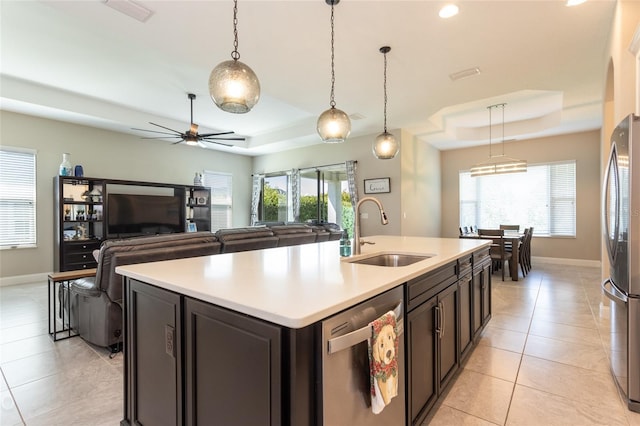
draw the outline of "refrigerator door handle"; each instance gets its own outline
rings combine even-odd
[[[610,279],[606,279],[601,285],[601,287],[605,295],[612,301],[619,304],[626,304],[628,301],[628,297],[617,289]]]

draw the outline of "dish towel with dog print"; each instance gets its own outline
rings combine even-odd
[[[374,414],[378,414],[390,403],[391,399],[397,395],[398,385],[398,363],[397,358],[399,341],[396,320],[396,314],[392,311],[390,311],[368,324],[371,326],[372,334],[368,342],[368,347],[370,370],[370,382],[371,404],[372,410]]]

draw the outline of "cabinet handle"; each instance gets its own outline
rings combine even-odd
[[[441,321],[440,302],[437,302],[439,303],[435,306],[436,316],[436,333],[438,336],[438,338],[441,338]]]
[[[173,358],[175,358],[175,328],[169,325],[165,325],[165,350],[167,354]]]
[[[444,306],[442,302],[439,302],[440,306],[441,304],[440,314],[442,318],[441,317],[442,331],[440,337],[441,338],[443,338],[445,334],[446,330],[446,319],[444,310]]]

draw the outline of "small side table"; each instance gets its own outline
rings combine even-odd
[[[65,303],[66,307],[58,306],[58,296],[61,287],[69,290],[69,285],[70,281],[81,278],[95,276],[97,269],[93,268],[74,271],[59,272],[55,272],[48,275],[48,331],[53,341],[61,340],[77,336],[78,334],[77,330],[73,330],[71,326],[70,313],[70,294],[67,294],[66,301],[60,299],[60,303]],[[62,322],[62,329],[58,330],[56,317],[58,308],[60,311],[60,315]]]

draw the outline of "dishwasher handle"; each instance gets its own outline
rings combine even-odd
[[[338,337],[328,340],[328,354],[332,354],[353,346],[367,340],[371,337],[371,326],[367,325],[359,329]],[[400,302],[394,310],[393,310],[396,316],[396,325],[399,337],[403,332],[403,319],[401,319],[403,302]]]

